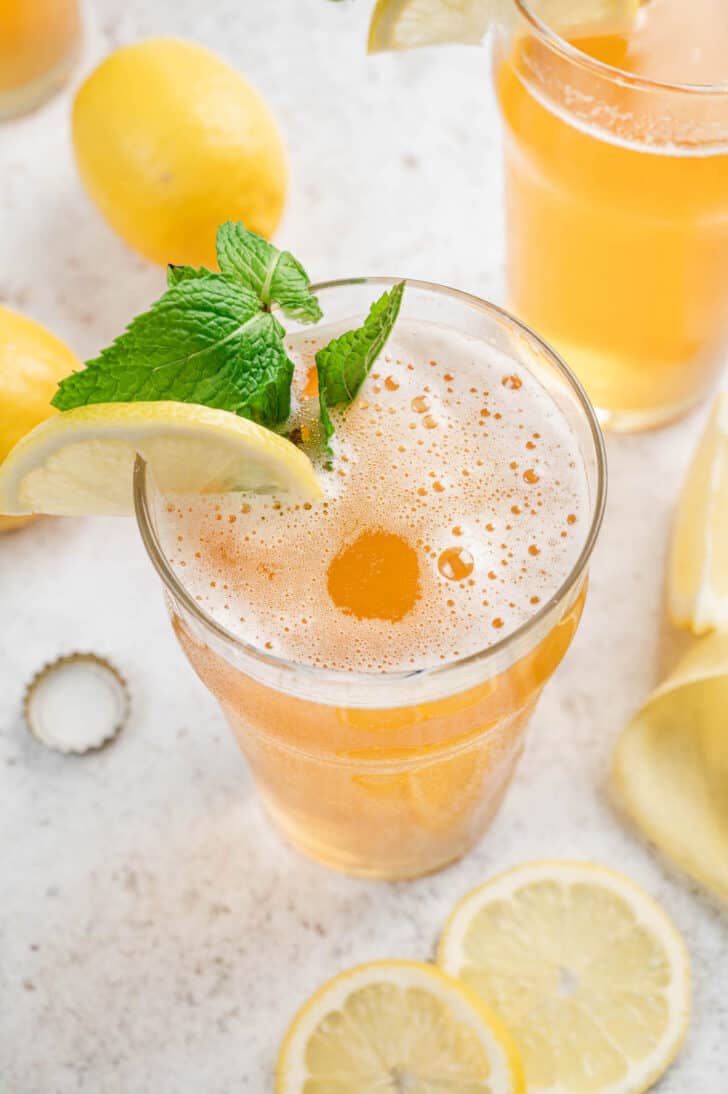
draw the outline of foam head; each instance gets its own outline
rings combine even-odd
[[[161,534],[167,555],[178,576],[206,611],[243,640],[295,662],[343,670],[392,671],[439,664],[486,648],[524,623],[564,582],[582,549],[589,517],[588,483],[575,436],[558,406],[534,376],[488,344],[444,326],[402,318],[352,406],[335,414],[335,456],[329,468],[319,466],[326,495],[321,502],[304,504],[282,498],[230,495],[202,498],[169,497]],[[317,406],[312,370],[315,351],[357,320],[288,338],[289,353],[296,363],[296,418],[304,428]]]

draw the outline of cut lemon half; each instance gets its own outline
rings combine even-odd
[[[614,778],[623,805],[642,831],[687,872],[728,900],[728,666],[728,635],[713,635],[694,645],[672,675],[657,689],[623,731],[615,753]]]
[[[163,491],[200,493],[238,490],[256,492],[290,492],[312,500],[322,493],[313,465],[305,454],[285,438],[232,413],[193,404],[170,402],[99,403],[58,414],[37,426],[14,447],[0,467],[0,512],[11,514],[42,513],[61,515],[127,515],[133,513],[132,474],[137,453],[149,463],[157,486]]]
[[[369,52],[395,51],[442,44],[480,44],[504,5],[514,0],[378,0],[370,23],[368,45]],[[577,31],[581,33],[615,32],[631,22],[638,10],[640,0],[533,0],[530,6],[536,15],[554,29],[562,33]]]
[[[546,861],[526,864],[498,876],[467,895],[450,916],[439,947],[438,960],[447,971],[460,978],[501,1015],[521,1048],[529,1094],[636,1094],[647,1089],[663,1073],[676,1055],[686,1030],[690,997],[688,956],[681,937],[664,912],[635,884],[609,869],[578,862]]]
[[[434,966],[410,961],[381,961],[355,967],[328,981],[300,1010],[287,1032],[277,1063],[277,1094],[326,1094],[337,1090],[349,1094],[370,1094],[374,1091],[410,1091],[420,1094],[437,1094],[446,1090],[463,1094],[526,1094],[518,1052],[499,1019],[488,1010],[475,993]]]
[[[688,627],[698,635],[712,629],[728,630],[728,392],[717,397],[705,431],[696,451],[684,482],[677,508],[672,537],[668,579],[669,612],[674,622]]]

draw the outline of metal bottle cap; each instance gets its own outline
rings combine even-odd
[[[76,652],[46,664],[29,683],[24,698],[24,715],[30,732],[44,745],[59,752],[80,754],[100,748],[115,738],[127,720],[130,708],[128,688],[123,677],[110,662],[92,653]]]

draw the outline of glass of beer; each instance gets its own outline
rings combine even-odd
[[[78,55],[81,39],[81,17],[79,0],[0,0],[0,119],[9,118],[32,110],[56,91],[67,79]]]
[[[314,353],[334,337],[360,323],[374,299],[394,282],[363,278],[316,286],[325,317],[316,327],[289,327],[287,350],[296,367],[290,434],[311,451],[324,491],[320,501],[261,495],[162,496],[141,460],[135,470],[135,505],[143,541],[163,582],[175,632],[195,671],[219,701],[245,755],[264,806],[291,844],[318,861],[353,874],[390,878],[412,877],[435,870],[463,855],[483,834],[503,798],[523,747],[525,728],[542,689],[565,653],[577,627],[585,596],[587,566],[600,524],[605,497],[605,462],[598,422],[580,385],[557,355],[528,328],[486,301],[436,285],[407,281],[397,325],[356,398],[345,411],[333,410],[336,428],[333,457],[312,444],[318,415]]]
[[[718,378],[728,354],[728,14],[723,0],[648,0],[606,4],[597,22],[579,24],[576,0],[570,25],[559,29],[538,17],[549,8],[538,0],[507,0],[508,15],[494,37],[494,77],[504,123],[509,295],[510,307],[552,343],[581,379],[604,424],[619,431],[655,427],[682,414],[706,397]]]

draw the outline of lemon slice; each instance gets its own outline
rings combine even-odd
[[[513,0],[378,0],[370,23],[368,45],[369,52],[395,51],[440,44],[480,44],[504,5]],[[537,16],[553,28],[563,33],[578,29],[582,32],[614,31],[633,19],[639,7],[640,0],[534,0],[531,6]]]
[[[292,492],[311,499],[322,494],[313,466],[307,456],[286,439],[254,423],[229,412],[192,404],[172,402],[133,402],[90,405],[55,415],[35,428],[17,443],[0,467],[0,512],[11,514],[40,513],[63,515],[107,514],[124,516],[133,512],[132,473],[137,452],[149,463],[160,490],[203,493],[236,490],[259,492]]]
[[[694,456],[683,486],[677,509],[673,532],[669,565],[668,586],[669,611],[674,622],[687,626],[698,635],[711,629],[728,630],[728,392],[717,397],[705,431]]]
[[[645,1090],[663,1073],[677,1053],[686,1029],[690,996],[688,956],[682,939],[664,912],[631,881],[605,868],[577,862],[546,861],[526,864],[498,876],[467,895],[450,916],[439,947],[438,960],[447,971],[460,977],[503,1017],[521,1048],[529,1094],[635,1094]]]
[[[526,1094],[518,1053],[504,1027],[471,990],[457,982],[432,965],[407,961],[381,961],[355,967],[328,981],[301,1009],[290,1026],[280,1051],[277,1067],[277,1094],[371,1094],[374,1090],[437,1094],[446,1090],[462,1094]]]
[[[659,687],[625,729],[616,749],[614,773],[616,785],[627,811],[647,836],[689,873],[728,900],[728,662],[728,634],[702,639],[683,659],[674,673]]]
[[[369,52],[400,50],[447,43],[476,44],[481,42],[493,20],[497,9],[496,0],[378,0],[370,23],[368,45]]]

